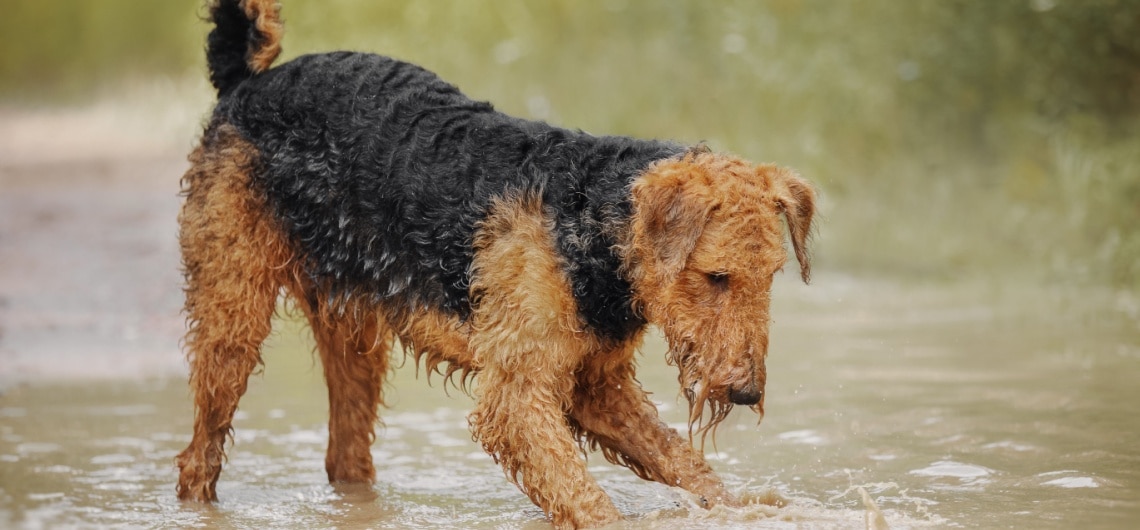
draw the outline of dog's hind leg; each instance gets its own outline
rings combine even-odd
[[[190,384],[194,398],[195,410],[192,442],[177,458],[180,474],[177,491],[180,500],[216,501],[216,485],[224,459],[224,444],[232,429],[232,420],[239,400],[247,388],[248,376],[261,364],[260,346],[269,333],[277,298],[292,256],[284,236],[267,207],[263,196],[252,187],[250,177],[257,167],[258,151],[228,126],[215,124],[206,131],[201,146],[190,155],[191,167],[183,178],[185,201],[179,217],[181,249],[185,280],[185,306],[189,327],[184,343],[190,367]]]
[[[660,420],[658,411],[634,376],[633,353],[634,345],[632,341],[607,353],[591,356],[591,362],[580,370],[571,417],[577,430],[594,447],[599,447],[608,461],[629,468],[641,478],[685,489],[697,496],[705,507],[721,504],[733,505],[739,502],[728,491],[699,451],[695,450],[689,440]]]
[[[382,405],[382,385],[388,372],[393,333],[375,309],[349,299],[336,302],[337,307],[329,307],[327,293],[310,291],[302,305],[309,320],[323,365],[329,400],[329,443],[326,458],[326,470],[330,483],[367,483],[374,480],[375,474],[370,449],[375,439],[375,430],[378,419],[378,407]]]

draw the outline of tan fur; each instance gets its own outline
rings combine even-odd
[[[215,488],[224,458],[224,445],[238,401],[245,391],[249,374],[261,363],[260,346],[269,333],[280,286],[289,279],[293,253],[260,197],[249,193],[249,176],[257,157],[256,151],[230,128],[222,128],[211,146],[201,146],[190,155],[191,167],[182,180],[186,198],[179,217],[181,246],[186,284],[186,311],[189,327],[185,340],[196,413],[192,443],[176,458],[181,471],[177,493],[181,499],[216,500]]]
[[[499,202],[482,225],[475,239],[474,281],[472,289],[476,296],[472,325],[471,348],[482,364],[475,393],[477,403],[469,418],[475,436],[527,496],[551,516],[556,527],[567,528],[602,526],[621,517],[609,498],[589,476],[574,442],[566,416],[573,404],[574,381],[571,375],[598,344],[579,322],[570,288],[556,256],[550,223],[537,199],[527,197]]]
[[[811,188],[788,170],[768,165],[755,166],[735,157],[703,152],[656,164],[633,185],[634,218],[624,248],[636,302],[648,319],[663,329],[670,347],[668,361],[680,368],[679,382],[690,405],[689,423],[703,436],[723,420],[733,407],[728,398],[730,388],[753,388],[762,393],[766,379],[764,364],[767,353],[770,292],[772,277],[786,262],[780,213],[786,217],[804,281],[810,277],[810,264],[806,249],[815,200]],[[762,416],[763,400],[753,407]]]
[[[467,392],[470,380],[481,367],[481,362],[475,358],[469,346],[470,325],[461,322],[458,317],[445,315],[435,311],[421,310],[403,316],[398,322],[397,328],[400,339],[406,350],[412,353],[418,366],[422,364],[429,377],[433,373],[442,374],[445,385],[450,382]],[[453,378],[456,374],[460,375],[458,381]]]
[[[375,427],[378,422],[378,407],[383,405],[382,384],[387,377],[390,361],[389,355],[395,336],[374,309],[351,298],[331,307],[323,292],[299,282],[290,289],[302,310],[310,323],[324,370],[329,400],[329,443],[326,459],[326,471],[330,482],[371,482],[375,475],[370,448],[375,439]]]
[[[665,332],[670,348],[667,360],[680,368],[679,380],[690,406],[688,439],[663,423],[635,376],[634,356],[643,332],[617,342],[594,335],[582,322],[554,238],[553,213],[534,195],[499,198],[476,231],[471,281],[472,315],[466,320],[432,310],[386,307],[364,293],[330,294],[329,286],[313,283],[249,175],[257,170],[258,153],[229,126],[220,126],[191,155],[192,166],[184,178],[186,200],[179,218],[189,322],[186,344],[195,402],[194,436],[178,458],[180,499],[216,500],[216,486],[236,405],[257,365],[279,292],[285,292],[309,320],[324,369],[330,404],[330,439],[325,468],[331,482],[371,482],[375,474],[370,452],[395,339],[427,370],[472,391],[477,403],[468,418],[474,437],[504,469],[508,477],[561,528],[597,527],[620,520],[620,513],[587,471],[583,453],[591,448],[643,478],[686,489],[699,496],[705,506],[738,504],[692,443],[694,428],[703,438],[731,411],[730,393],[744,389],[764,391],[771,277],[784,266],[783,227],[785,219],[805,282],[811,276],[806,245],[815,204],[812,189],[787,170],[703,151],[657,163],[635,180],[632,190],[633,217],[618,246],[639,312]],[[752,407],[763,415],[763,399]]]
[[[224,440],[232,429],[232,418],[251,373],[261,363],[260,346],[269,333],[278,296],[284,287],[309,319],[328,381],[330,408],[330,442],[325,466],[332,482],[368,482],[375,477],[370,455],[378,406],[382,404],[381,385],[389,367],[389,353],[394,335],[375,308],[349,298],[330,304],[324,290],[307,282],[289,242],[260,194],[251,186],[249,173],[256,170],[257,152],[232,127],[222,126],[213,140],[207,140],[190,155],[191,167],[183,179],[186,199],[179,217],[181,243],[186,281],[186,311],[190,327],[184,342],[191,369],[190,385],[195,395],[194,439],[176,460],[181,470],[177,491],[180,498],[203,501],[216,500],[216,484],[224,458]]]
[[[578,372],[573,409],[571,413],[576,433],[593,449],[600,449],[607,460],[630,469],[641,478],[683,488],[697,495],[706,507],[721,504],[736,504],[737,500],[727,490],[700,453],[694,450],[690,441],[662,422],[655,407],[635,377],[634,353],[640,341],[639,337],[594,354]]]
[[[247,63],[251,71],[256,74],[268,70],[281,51],[281,42],[284,32],[284,28],[280,18],[280,4],[275,0],[243,0],[241,5],[248,18],[253,21],[255,30],[260,34],[260,40],[257,47],[250,49],[247,59]]]

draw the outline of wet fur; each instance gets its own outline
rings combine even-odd
[[[331,435],[325,467],[332,482],[370,482],[375,476],[370,450],[395,340],[430,372],[442,374],[473,394],[477,402],[469,418],[474,437],[558,527],[598,527],[621,518],[617,509],[588,473],[580,451],[594,449],[643,478],[686,488],[709,505],[736,502],[688,439],[663,424],[635,377],[634,353],[649,322],[664,330],[690,410],[690,432],[706,433],[723,419],[736,399],[762,413],[771,276],[784,265],[783,218],[806,282],[810,273],[806,245],[815,203],[812,189],[788,170],[671,143],[591,135],[506,116],[416,66],[376,55],[343,52],[304,56],[270,69],[280,50],[281,26],[275,2],[225,0],[208,4],[215,27],[208,38],[207,59],[219,100],[182,184],[186,198],[179,218],[189,327],[185,341],[195,401],[194,439],[178,458],[180,499],[213,501],[235,409],[260,358],[278,296],[284,292],[312,326],[329,390]]]

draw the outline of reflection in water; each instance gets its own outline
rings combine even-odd
[[[622,527],[750,528],[829,527],[1126,527],[1140,512],[1140,438],[1135,419],[1140,411],[1140,387],[1133,383],[1140,364],[1140,336],[1128,300],[1035,292],[988,293],[980,287],[920,288],[823,275],[809,288],[783,278],[777,286],[769,371],[769,412],[759,428],[749,414],[734,414],[720,430],[709,458],[731,487],[756,503],[746,508],[701,510],[681,491],[641,480],[591,454],[589,468],[630,518]],[[211,506],[178,503],[174,496],[174,456],[189,441],[191,404],[182,379],[29,385],[8,388],[0,400],[0,526],[22,528],[105,526],[140,527],[545,528],[543,517],[469,437],[465,417],[470,398],[414,379],[414,367],[405,365],[393,378],[388,395],[391,405],[373,450],[379,475],[375,486],[329,486],[323,471],[326,404],[320,374],[296,325],[286,321],[267,350],[265,376],[255,377],[236,422],[235,442],[218,488],[221,503]],[[673,369],[665,365],[658,338],[646,345],[641,378],[655,393],[668,422],[683,426]]]

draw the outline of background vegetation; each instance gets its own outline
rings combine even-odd
[[[342,48],[377,51],[426,65],[477,98],[489,100],[507,112],[595,132],[701,141],[752,159],[791,165],[820,186],[824,198],[818,257],[822,267],[894,276],[1014,278],[1140,288],[1140,0],[949,0],[916,2],[803,0],[727,1],[606,0],[602,1],[442,0],[429,2],[354,0],[285,0],[286,55]],[[7,0],[0,22],[0,105],[19,109],[83,105],[144,79],[172,79],[193,89],[173,92],[169,105],[199,105],[205,113],[210,95],[203,80],[201,7],[196,0]]]

